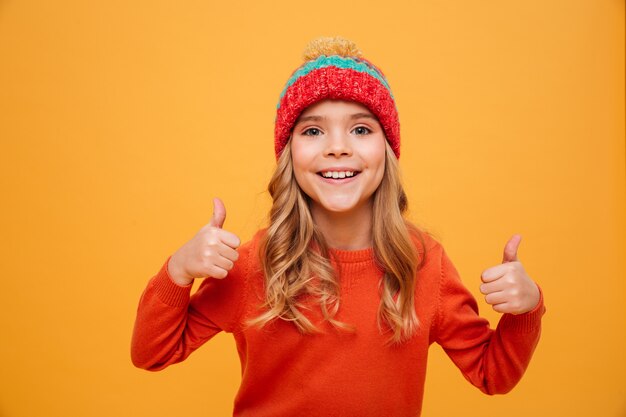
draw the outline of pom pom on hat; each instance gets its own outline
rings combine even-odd
[[[331,55],[336,55],[346,57],[362,57],[362,53],[355,43],[347,39],[340,37],[320,37],[309,42],[304,51],[303,54],[304,61],[310,61],[315,59],[322,55],[330,56]]]
[[[313,40],[307,45],[303,53],[304,63],[293,72],[280,95],[275,122],[275,152],[277,160],[288,142],[294,125],[302,111],[316,102],[326,99],[338,99],[358,102],[364,105],[376,116],[395,155],[399,158],[400,152],[400,134],[398,114],[390,87],[382,71],[363,57],[362,53],[355,43],[342,37],[322,37]]]

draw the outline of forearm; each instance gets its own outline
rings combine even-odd
[[[191,285],[181,286],[174,283],[167,274],[166,263],[158,274],[151,279],[143,293],[139,302],[131,343],[131,356],[133,364],[139,368],[156,371],[162,369],[171,364],[181,361],[189,355],[190,351],[186,332]]]
[[[531,311],[520,315],[504,314],[501,318],[495,331],[492,336],[485,354],[483,366],[483,381],[481,390],[489,395],[506,393],[513,389],[520,380],[527,369],[540,338],[541,330],[541,318],[545,311],[542,294],[538,305]]]

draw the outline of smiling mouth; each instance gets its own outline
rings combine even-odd
[[[360,171],[327,171],[323,172],[319,172],[316,174],[326,179],[341,179],[352,178],[360,174]]]

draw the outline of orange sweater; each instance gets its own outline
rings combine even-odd
[[[542,297],[534,310],[521,315],[503,314],[495,330],[490,329],[488,322],[477,314],[477,303],[461,282],[458,273],[440,244],[424,233],[426,254],[424,267],[418,272],[415,303],[420,325],[417,335],[401,346],[390,347],[383,345],[390,333],[381,335],[377,327],[378,283],[382,273],[375,265],[372,249],[350,251],[332,250],[341,268],[341,304],[336,319],[356,325],[356,333],[342,332],[323,320],[321,313],[315,310],[305,312],[324,333],[316,335],[301,335],[293,324],[278,319],[261,329],[243,327],[244,320],[258,313],[257,307],[263,296],[263,276],[257,254],[260,232],[239,248],[240,257],[226,279],[204,279],[196,293],[190,297],[191,285],[183,287],[172,282],[167,271],[167,261],[150,281],[139,302],[131,349],[133,364],[154,372],[181,361],[222,330],[234,334],[241,363],[242,382],[234,403],[234,416],[274,417],[289,416],[415,416],[420,414],[429,346],[434,342],[440,344],[468,381],[487,394],[507,393],[519,381],[527,367],[540,336],[541,318],[545,311]]]

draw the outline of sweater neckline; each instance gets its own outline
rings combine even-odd
[[[369,247],[363,249],[351,250],[332,248],[328,248],[331,257],[341,263],[354,263],[359,262],[370,261],[374,260],[374,251],[373,247]]]

